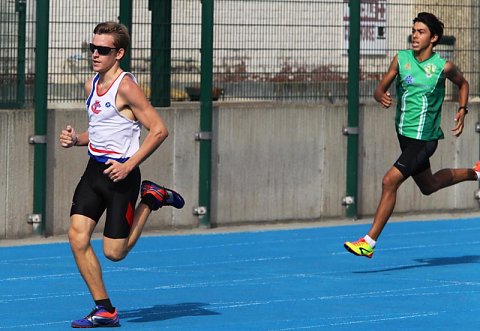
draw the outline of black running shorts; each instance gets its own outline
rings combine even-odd
[[[430,168],[429,158],[433,155],[438,145],[438,140],[427,141],[410,138],[397,134],[402,153],[394,165],[407,179],[410,176],[414,176]]]
[[[124,180],[118,182],[114,182],[102,172],[110,166],[90,159],[86,169],[78,184],[73,197],[70,215],[79,214],[91,218],[97,223],[105,210],[107,210],[104,231],[104,236],[115,239],[128,237],[133,220],[136,203],[140,187],[141,175],[138,167],[133,170]]]

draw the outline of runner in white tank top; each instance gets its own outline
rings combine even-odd
[[[107,22],[96,25],[90,47],[92,58],[92,66],[97,75],[85,84],[89,122],[89,127],[87,131],[77,134],[70,124],[60,133],[60,143],[65,148],[76,146],[87,146],[90,157],[87,167],[75,190],[70,215],[71,222],[69,232],[70,245],[78,268],[95,302],[95,308],[86,317],[72,321],[72,327],[77,328],[110,327],[121,325],[116,309],[111,303],[103,281],[101,266],[91,245],[91,237],[102,214],[106,211],[103,245],[104,255],[109,259],[116,262],[124,259],[140,237],[143,228],[151,211],[163,206],[184,207],[184,200],[178,193],[149,181],[143,181],[141,185],[141,201],[136,206],[141,179],[139,165],[158,148],[168,135],[168,131],[159,115],[149,102],[131,74],[123,72],[119,65],[130,44],[130,37],[126,27],[116,22]],[[142,144],[138,143],[142,126],[148,130]]]
[[[88,153],[94,160],[104,163],[109,159],[113,159],[119,162],[124,162],[138,151],[141,128],[141,124],[137,121],[129,119],[120,113],[115,105],[118,89],[125,75],[129,76],[136,82],[135,77],[130,73],[122,72],[114,81],[105,93],[99,93],[97,87],[100,76],[98,73],[94,78],[92,85],[92,90],[86,102],[89,121],[88,131],[89,135]]]

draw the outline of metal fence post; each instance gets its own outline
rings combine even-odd
[[[346,206],[346,211],[347,217],[357,219],[358,195],[358,147],[359,133],[358,129],[359,121],[359,74],[360,42],[360,1],[354,0],[350,0],[349,3],[350,8],[349,27],[348,71],[348,118],[347,143],[347,161],[346,168],[347,188],[346,186],[347,195],[344,201]]]
[[[211,227],[210,218],[211,212],[210,208],[211,202],[211,156],[212,150],[211,146],[212,130],[212,109],[213,105],[212,100],[213,74],[213,36],[214,14],[214,5],[213,0],[202,0],[202,7],[201,49],[201,75],[200,98],[200,130],[199,137],[200,149],[199,172],[199,205],[198,210],[203,212],[197,213],[201,227]]]
[[[47,128],[47,109],[48,87],[48,51],[49,17],[49,0],[37,0],[36,9],[36,35],[35,84],[35,137],[45,137]],[[45,139],[39,139],[39,143],[34,143],[34,201],[33,212],[41,216],[40,225],[35,231],[43,236],[45,228],[46,194],[46,146]]]
[[[25,54],[26,44],[26,0],[17,0],[15,4],[16,6],[16,11],[18,14],[18,34],[17,39],[18,45],[17,52],[17,71],[16,102],[19,107],[23,107],[25,103],[25,62],[26,58]]]
[[[150,101],[153,106],[166,107],[170,107],[170,98],[171,58],[171,31],[172,9],[172,0],[149,1],[149,9],[152,13],[151,36],[151,86]]]
[[[119,19],[120,23],[124,24],[129,31],[131,37],[132,35],[132,0],[120,0],[120,10]],[[131,72],[131,44],[130,49],[123,58],[120,63],[121,67],[124,71]]]

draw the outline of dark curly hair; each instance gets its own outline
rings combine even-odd
[[[432,46],[436,46],[441,39],[443,35],[444,25],[436,16],[430,13],[426,12],[421,12],[413,19],[413,23],[419,22],[425,24],[429,29],[432,35],[437,35],[438,37],[437,41]]]

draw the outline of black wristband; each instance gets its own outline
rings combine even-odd
[[[464,109],[464,113],[467,114],[468,112],[468,107],[466,106],[460,106],[457,111],[458,112],[463,109]]]

